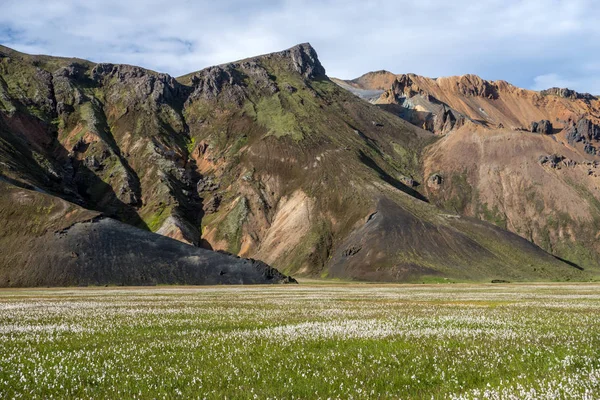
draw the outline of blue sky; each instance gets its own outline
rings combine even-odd
[[[177,76],[212,65],[287,48],[302,42],[310,42],[316,50],[329,75],[344,78],[354,78],[368,71],[384,69],[397,73],[411,72],[432,77],[475,73],[487,79],[503,79],[525,88],[542,89],[553,86],[567,87],[600,95],[600,0],[456,0],[452,1],[334,0],[236,0],[204,1],[178,0],[104,0],[99,2],[79,0],[0,0],[0,43],[24,52],[85,58],[93,61],[135,64]]]

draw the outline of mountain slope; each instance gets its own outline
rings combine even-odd
[[[584,279],[587,275],[512,234],[486,224],[443,211],[426,201],[427,189],[422,167],[424,149],[436,141],[436,136],[352,95],[329,79],[310,44],[301,44],[288,50],[213,67],[177,79],[137,67],[48,58],[39,59],[6,50],[0,51],[2,115],[0,126],[0,172],[9,180],[39,188],[48,193],[129,224],[195,245],[262,260],[288,273],[356,279],[403,281],[448,278],[466,280],[508,279],[513,280]]]
[[[404,75],[376,72],[347,83],[363,90],[381,88],[379,80],[389,84],[373,102],[388,111],[444,137],[428,148],[424,157],[424,174],[427,178],[426,193],[431,202],[444,209],[489,221],[514,232],[558,256],[586,268],[597,268],[600,251],[596,238],[600,228],[600,216],[597,167],[600,161],[596,155],[600,137],[600,100],[594,96],[556,88],[538,92],[521,89],[502,81],[486,81],[473,75],[432,79],[410,74]]]
[[[0,287],[98,285],[199,284],[231,284],[276,283],[293,281],[262,262],[243,259],[190,246],[175,240],[127,225],[49,195],[15,186],[0,180],[0,219],[3,223],[0,239],[0,245],[3,250],[0,256]]]

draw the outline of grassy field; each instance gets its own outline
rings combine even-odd
[[[256,287],[185,287],[0,290],[0,398],[354,398],[532,398],[600,398],[600,284],[499,285],[351,285],[347,284]]]

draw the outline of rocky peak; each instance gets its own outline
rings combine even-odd
[[[291,56],[292,64],[295,70],[306,78],[311,79],[321,76],[325,76],[326,73],[318,58],[317,54],[313,47],[308,43],[304,43],[295,46],[286,51]]]
[[[287,66],[290,70],[298,73],[307,79],[312,79],[325,76],[326,73],[318,58],[317,54],[313,47],[308,43],[303,43],[286,50],[252,58],[245,61],[254,61],[259,63],[263,59],[275,61],[282,66]]]
[[[187,102],[195,99],[216,100],[218,96],[227,102],[241,103],[246,94],[246,88],[249,82],[257,90],[267,95],[272,95],[280,90],[267,69],[268,65],[265,61],[273,62],[279,66],[299,74],[306,79],[310,79],[325,76],[325,70],[318,59],[317,53],[309,43],[303,43],[283,51],[255,57],[235,62],[206,68],[192,75],[191,80],[193,91]]]

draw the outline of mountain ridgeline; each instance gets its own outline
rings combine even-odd
[[[351,81],[335,80],[342,86],[395,115],[437,135],[441,138],[423,153],[422,163],[424,176],[428,177],[425,194],[432,204],[454,212],[488,221],[516,233],[555,255],[583,268],[596,269],[599,262],[600,247],[597,240],[600,229],[600,99],[596,96],[567,89],[553,88],[539,92],[518,88],[504,81],[487,81],[473,75],[432,79],[412,74],[395,75],[386,71],[377,71]]]
[[[537,111],[495,124],[469,114],[472,107],[483,108],[477,100],[452,102],[419,83],[386,74],[388,81],[376,87],[373,78],[347,82],[329,79],[310,44],[302,44],[287,50],[209,68],[177,78],[132,66],[25,54],[0,46],[0,215],[7,225],[0,234],[0,286],[177,283],[262,283],[294,281],[281,273],[312,277],[398,282],[590,279],[598,272],[593,262],[597,250],[574,233],[594,234],[595,213],[564,216],[556,203],[540,203],[538,191],[526,192],[509,178],[512,170],[531,164],[532,176],[520,177],[537,182],[543,195],[547,174],[573,188],[569,198],[551,197],[552,202],[567,201],[596,207],[591,183],[561,176],[565,171],[595,167],[595,119],[563,114],[562,134],[574,144],[564,150],[546,121],[555,115]],[[594,107],[594,98],[558,92],[537,95],[539,99],[562,99],[547,110],[580,103]],[[509,182],[521,197],[519,203],[498,193],[498,184]],[[464,91],[464,98],[494,100],[493,93]],[[554,225],[541,224],[541,207],[547,215],[558,215]],[[569,240],[582,246],[575,254],[568,253]],[[528,118],[541,133],[526,132]]]

